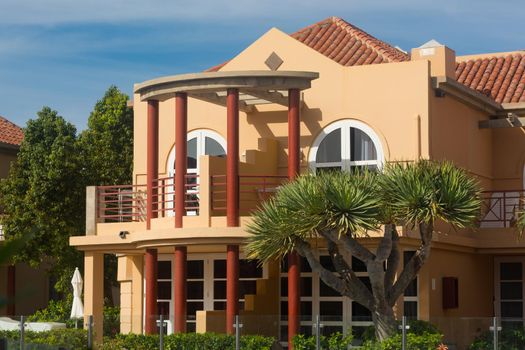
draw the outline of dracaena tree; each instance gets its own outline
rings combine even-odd
[[[414,163],[388,165],[380,172],[334,172],[304,175],[281,187],[272,199],[264,203],[254,215],[248,230],[252,233],[247,249],[249,256],[264,262],[279,259],[294,251],[305,257],[314,272],[318,273],[323,282],[342,295],[359,303],[371,312],[378,339],[383,340],[397,331],[393,308],[396,302],[429,258],[435,221],[443,221],[457,228],[464,228],[474,224],[480,212],[479,184],[463,170],[448,162],[419,161]],[[401,268],[398,226],[404,226],[419,233],[420,245],[413,257]],[[370,279],[369,288],[355,275],[348,256],[353,256],[364,262]],[[318,241],[323,240],[336,272],[327,269],[319,262]],[[379,235],[378,246],[371,250],[363,245],[361,238]]]

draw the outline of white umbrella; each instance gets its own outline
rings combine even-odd
[[[79,271],[78,268],[76,268],[72,278],[71,283],[73,287],[73,301],[70,319],[78,319],[83,318],[84,314],[84,309],[82,301],[81,296],[83,285],[83,280]]]

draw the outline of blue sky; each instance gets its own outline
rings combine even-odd
[[[454,49],[459,54],[507,51],[525,49],[525,5],[524,0],[370,0],[366,1],[348,0],[311,1],[307,0],[192,0],[0,0],[0,114],[22,126],[45,105],[55,109],[80,129],[85,128],[89,114],[96,102],[111,84],[131,95],[133,83],[161,76],[202,70],[232,57],[270,28],[275,27],[289,33],[330,16],[341,17],[383,40],[407,50],[416,47],[433,38]]]

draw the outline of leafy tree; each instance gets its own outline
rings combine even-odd
[[[16,162],[11,169],[9,176],[0,183],[0,203],[7,215],[2,219],[7,240],[29,237],[12,258],[14,262],[26,262],[33,266],[37,266],[50,257],[56,275],[70,277],[75,265],[81,262],[81,254],[69,246],[69,237],[83,232],[84,220],[83,182],[76,140],[76,128],[48,107],[44,107],[37,115],[36,119],[29,121],[24,131],[25,135]],[[63,291],[68,288],[65,278],[59,284],[58,289]]]
[[[106,92],[102,99],[97,102],[88,120],[88,128],[82,132],[79,138],[80,149],[83,155],[86,183],[92,185],[111,185],[131,183],[132,177],[133,151],[133,116],[132,109],[127,106],[129,97],[121,92],[117,87],[111,86]]]
[[[123,93],[115,86],[111,86],[105,93],[102,99],[97,102],[88,120],[88,128],[81,133],[79,139],[79,146],[84,164],[84,182],[88,185],[105,185],[128,184],[132,182],[133,150],[133,111],[128,106],[129,97]],[[104,286],[105,290],[105,295],[109,304],[113,306],[112,293],[112,287],[116,285],[116,272],[117,260],[115,256],[106,254],[104,258],[105,280]]]
[[[399,164],[389,165],[380,173],[362,172],[349,173],[333,172],[302,176],[282,187],[272,199],[264,204],[254,215],[248,230],[253,234],[247,248],[250,257],[266,261],[282,258],[293,250],[306,258],[312,269],[318,273],[323,282],[342,295],[353,299],[371,312],[378,339],[383,340],[396,333],[396,325],[393,306],[429,258],[434,224],[437,220],[446,222],[458,228],[466,227],[474,223],[480,212],[479,190],[477,182],[464,171],[447,162],[421,161],[404,165]],[[419,233],[420,245],[416,252],[399,273],[401,256],[399,246],[399,235],[396,228],[399,224]],[[365,263],[370,280],[370,287],[366,286],[355,274],[348,259],[349,254]],[[335,273],[323,267],[319,260],[318,244],[314,244],[317,239],[324,240],[335,269]],[[360,239],[370,237],[371,232],[377,233],[384,224],[384,234],[379,236],[379,242],[375,250],[368,249]]]

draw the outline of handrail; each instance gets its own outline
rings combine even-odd
[[[520,189],[518,190],[500,190],[484,191],[481,193],[482,203],[482,216],[480,220],[480,228],[495,228],[499,227],[506,228],[515,226],[518,211],[525,209],[525,190]]]

